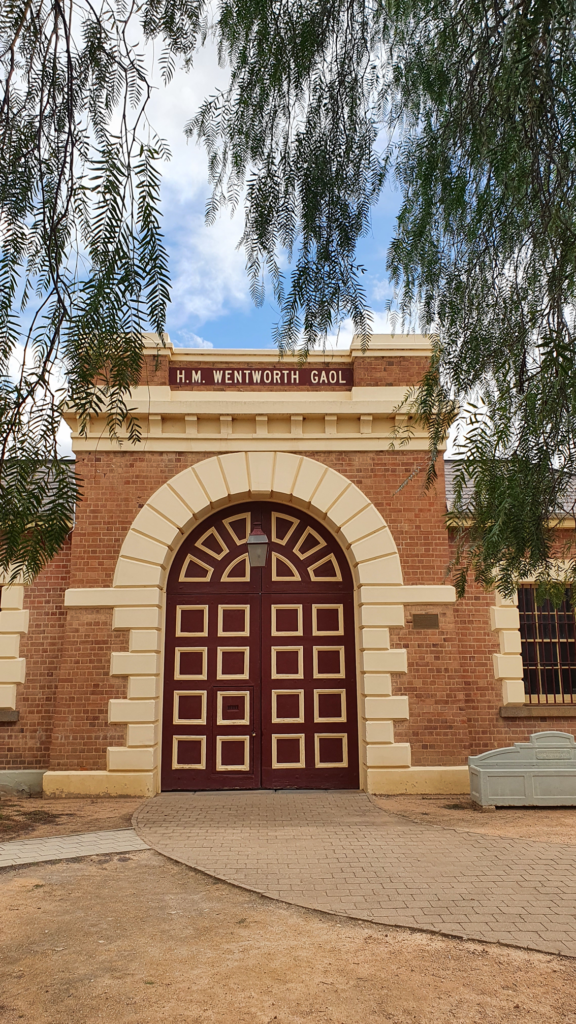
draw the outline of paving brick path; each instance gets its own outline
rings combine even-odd
[[[158,852],[224,880],[289,903],[384,924],[406,926],[475,939],[576,956],[576,846],[492,837],[414,823],[380,810],[363,793],[257,792],[237,793],[166,793],[144,803],[133,816],[137,833]]]
[[[8,841],[0,844],[0,868],[49,861],[109,853],[120,853],[148,849],[147,844],[138,836],[134,829],[124,829],[55,837]]]

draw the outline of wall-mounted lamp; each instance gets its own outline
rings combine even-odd
[[[262,567],[266,565],[268,550],[268,539],[260,527],[255,525],[247,540],[249,561],[251,567]]]

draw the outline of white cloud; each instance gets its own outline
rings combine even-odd
[[[186,329],[178,330],[178,333],[170,337],[176,347],[180,347],[202,349],[209,349],[213,348],[213,343],[202,338],[196,334]]]
[[[203,211],[198,204],[181,201],[171,188],[165,191],[167,240],[171,256],[172,302],[169,314],[171,329],[175,332],[184,327],[194,328],[220,316],[232,308],[248,310],[251,304],[243,254],[236,247],[241,228],[240,221],[231,222],[228,217],[222,218],[209,228],[204,222]]]
[[[204,147],[184,137],[184,128],[206,97],[225,87],[228,81],[228,71],[218,66],[215,46],[208,44],[196,54],[194,68],[187,73],[179,69],[168,87],[159,85],[149,108],[150,122],[169,144],[173,158],[163,166],[162,203],[166,241],[169,253],[172,284],[172,301],[169,313],[169,330],[176,336],[235,310],[249,311],[251,306],[244,254],[236,248],[242,232],[242,209],[233,220],[226,209],[211,228],[205,224],[205,206],[210,193],[207,156]]]
[[[342,323],[338,332],[328,336],[326,344],[326,350],[345,350],[349,349],[354,333],[353,323],[349,318]],[[377,334],[385,334],[400,333],[397,326],[394,330],[394,324],[388,312],[384,311],[372,310],[372,333]]]
[[[72,445],[72,431],[66,422],[62,419],[57,434],[58,453],[62,457],[73,458]]]

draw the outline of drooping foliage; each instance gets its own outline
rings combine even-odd
[[[145,121],[150,82],[142,52],[147,40],[162,40],[160,66],[167,80],[180,60],[190,65],[198,40],[212,34],[230,71],[230,88],[207,98],[186,129],[208,146],[213,193],[207,213],[212,220],[224,204],[244,205],[243,239],[254,300],[259,303],[268,277],[282,311],[275,338],[281,351],[312,348],[345,316],[367,340],[371,319],[356,250],[388,175],[395,176],[402,206],[388,258],[400,324],[432,333],[435,349],[431,370],[410,400],[430,432],[430,459],[422,474],[431,484],[440,445],[451,423],[459,427],[460,459],[450,523],[458,538],[455,570],[460,591],[471,573],[480,583],[510,592],[516,579],[530,574],[545,582],[558,575],[557,548],[549,522],[573,513],[576,405],[574,355],[576,95],[575,0],[495,0],[489,5],[472,0],[225,0],[213,11],[192,0],[146,0],[139,6],[106,0],[101,6],[61,7],[57,0],[9,0],[0,13],[1,56],[4,82],[0,113],[2,227],[0,265],[1,401],[0,497],[17,500],[18,490],[56,459],[55,431],[61,400],[73,399],[85,423],[94,412],[106,413],[111,431],[138,434],[125,406],[126,391],[138,375],[142,325],[162,332],[168,295],[167,263],[160,230],[158,163],[167,152]],[[74,496],[69,475],[56,473],[50,494],[62,494],[60,517],[0,514],[0,534],[7,539],[0,566],[22,563],[32,575],[62,540]],[[27,530],[38,530],[35,561],[19,542]],[[25,349],[21,375],[10,375],[12,353]]]
[[[208,100],[190,127],[205,139],[212,161],[215,209],[225,199],[237,203],[242,182],[248,182],[245,242],[255,287],[263,267],[271,272],[283,307],[278,337],[281,347],[312,346],[344,311],[362,334],[366,328],[365,295],[354,255],[356,241],[370,226],[370,212],[390,168],[401,191],[401,211],[387,262],[397,289],[396,311],[405,330],[415,324],[434,338],[435,357],[420,390],[409,397],[431,433],[427,483],[433,483],[439,447],[455,421],[459,439],[455,502],[448,517],[458,539],[454,569],[460,593],[470,575],[509,594],[516,579],[533,575],[545,583],[563,571],[572,580],[571,550],[561,550],[549,525],[574,513],[576,390],[574,307],[576,280],[576,4],[571,0],[494,0],[398,0],[265,3],[261,0],[227,1],[219,25],[221,51],[233,67],[230,92]],[[286,294],[281,273],[283,252],[296,247],[295,265]],[[569,559],[567,570],[556,564],[560,555]]]
[[[139,374],[143,329],[164,332],[169,283],[159,207],[160,161],[168,155],[166,147],[145,121],[151,86],[143,55],[144,35],[163,35],[171,39],[163,55],[163,74],[169,77],[175,57],[192,51],[199,28],[200,8],[183,0],[176,5],[150,3],[143,9],[122,0],[63,4],[58,0],[5,0],[0,7],[0,532],[0,572],[32,578],[60,547],[72,524],[78,485],[72,465],[59,457],[56,439],[64,402],[74,402],[84,430],[91,415],[105,415],[112,436],[138,437],[138,425],[126,408],[126,393]]]

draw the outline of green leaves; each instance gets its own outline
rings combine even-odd
[[[255,301],[262,302],[264,276],[268,272],[282,313],[275,339],[281,350],[300,348],[304,356],[342,316],[349,316],[366,342],[371,321],[354,250],[391,168],[403,196],[397,231],[389,250],[388,267],[397,289],[397,314],[404,329],[416,324],[435,338],[435,356],[417,394],[410,397],[430,435],[429,487],[435,479],[434,465],[451,424],[460,429],[456,499],[447,521],[458,537],[454,566],[461,593],[469,577],[509,593],[516,579],[532,575],[543,581],[572,580],[571,551],[548,526],[552,519],[573,513],[572,479],[576,473],[574,329],[576,273],[576,61],[574,0],[517,5],[502,1],[487,7],[478,0],[396,0],[368,5],[361,2],[227,0],[215,28],[222,56],[231,66],[231,89],[208,99],[187,130],[205,140],[214,190],[207,216],[212,219],[225,202],[236,205],[246,184],[244,247]],[[288,284],[284,266],[294,258]]]
[[[168,259],[161,232],[159,163],[169,156],[166,145],[154,136],[145,120],[151,88],[142,53],[142,31],[135,34],[130,25],[137,14],[153,32],[161,32],[168,7],[127,8],[120,0],[103,0],[99,7],[63,7],[54,0],[11,0],[0,9],[0,147],[0,498],[0,574],[34,576],[53,555],[70,531],[79,490],[72,464],[58,456],[57,434],[64,402],[71,401],[78,409],[82,431],[94,415],[106,418],[109,433],[119,441],[139,439],[139,428],[126,406],[127,391],[138,381],[142,355],[141,332],[147,329],[163,334],[169,295]],[[188,23],[186,38],[173,45],[178,53],[195,44],[199,6],[181,6]],[[168,18],[171,30],[181,21]]]
[[[446,399],[461,404],[456,501],[447,521],[456,528],[458,585],[461,593],[470,574],[484,586],[496,585],[509,594],[516,580],[533,576],[542,581],[572,580],[571,551],[548,524],[573,512],[573,478],[576,471],[574,425],[576,412],[574,330],[576,263],[576,123],[572,100],[576,83],[573,4],[485,7],[469,0],[463,4],[429,4],[418,29],[408,25],[401,38],[404,56],[395,76],[410,127],[397,171],[404,194],[397,235],[391,247],[389,265],[400,290],[401,309],[407,316],[417,307],[424,328],[438,331],[440,355],[423,388],[422,417],[436,436],[441,431]]]
[[[208,151],[213,192],[206,214],[210,222],[226,202],[235,207],[246,185],[244,245],[254,301],[262,303],[264,276],[269,275],[282,316],[274,338],[281,352],[300,348],[304,355],[346,315],[352,318],[356,331],[367,341],[371,322],[356,253],[356,241],[369,230],[371,205],[376,201],[387,172],[387,156],[377,151],[380,97],[385,67],[374,59],[381,46],[382,11],[354,0],[350,3],[299,0],[278,4],[260,0],[239,3],[229,0],[222,5],[215,29],[222,59],[231,65],[230,90],[208,98],[186,130],[204,140]],[[294,257],[294,266],[288,282],[284,267]]]
[[[223,0],[211,21],[203,0],[146,0],[136,8],[105,0],[97,7],[62,8],[55,0],[7,0],[0,12],[0,430],[0,492],[5,504],[0,572],[24,565],[33,573],[64,538],[78,491],[68,466],[57,458],[56,433],[63,400],[76,404],[84,430],[94,414],[106,418],[111,436],[136,440],[140,433],[126,406],[127,392],[139,377],[142,329],[163,332],[169,293],[168,263],[161,232],[159,163],[169,154],[145,122],[151,83],[136,39],[160,40],[159,75],[168,82],[178,61],[190,67],[196,45],[212,33],[231,75],[229,89],[207,98],[186,129],[206,144],[213,190],[206,218],[244,202],[243,244],[254,302],[262,303],[267,276],[282,312],[274,339],[281,350],[309,351],[346,316],[367,344],[371,319],[356,250],[388,173],[394,173],[403,201],[388,259],[401,324],[432,333],[435,345],[432,366],[412,399],[431,436],[427,484],[435,480],[435,463],[449,427],[460,430],[455,502],[447,520],[456,537],[454,568],[461,593],[470,577],[508,593],[524,575],[552,588],[573,580],[572,552],[549,527],[553,519],[574,515],[576,381],[574,353],[576,266],[576,0],[481,3],[477,0]]]

